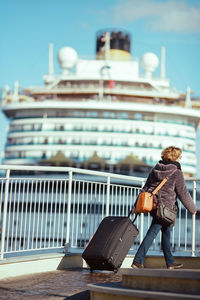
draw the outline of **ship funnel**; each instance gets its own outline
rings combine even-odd
[[[96,35],[96,58],[100,60],[118,60],[127,61],[131,59],[131,55],[130,51],[131,41],[130,34],[125,31],[105,30],[101,31],[98,31]]]

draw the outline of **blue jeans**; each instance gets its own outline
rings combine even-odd
[[[139,264],[143,264],[144,262],[145,257],[149,249],[157,235],[160,230],[161,230],[162,234],[162,238],[161,242],[162,248],[167,266],[168,266],[174,263],[174,259],[170,249],[170,238],[171,226],[165,226],[158,222],[154,216],[150,227],[145,237],[136,254],[134,258],[134,261],[138,262]]]

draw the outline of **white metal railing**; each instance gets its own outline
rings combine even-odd
[[[1,238],[0,242],[1,260],[6,255],[21,253],[27,253],[30,251],[39,251],[50,250],[60,248],[69,248],[70,251],[82,251],[86,244],[97,228],[102,219],[108,215],[121,215],[126,216],[132,207],[135,200],[146,178],[135,177],[74,168],[56,167],[20,166],[6,166],[2,165],[0,168],[1,175],[0,182],[0,208]],[[172,232],[172,246],[174,251],[185,255],[189,253],[193,256],[199,255],[200,251],[200,232],[199,219],[190,215],[179,203],[179,212],[176,224]],[[131,251],[135,250],[141,242],[150,223],[150,216],[141,214],[137,219],[136,225],[139,229],[140,234],[136,240]],[[193,184],[191,190],[194,202],[199,191],[199,179],[188,179],[189,185]],[[153,245],[150,251],[160,251],[160,235],[155,240]],[[18,173],[22,171],[25,172],[35,172],[34,175]]]

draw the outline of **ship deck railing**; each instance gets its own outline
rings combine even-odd
[[[94,233],[103,218],[110,215],[127,216],[133,206],[138,194],[147,178],[128,176],[97,171],[65,167],[22,166],[0,165],[0,217],[1,227],[0,256],[1,260],[14,256],[54,252],[62,250],[66,253],[81,253]],[[192,216],[184,207],[180,201],[176,224],[172,229],[171,242],[172,249],[175,255],[190,256],[200,256],[200,235],[199,216],[200,204],[199,200],[200,178],[185,178],[192,197],[198,208],[198,213]],[[130,250],[130,254],[135,253],[145,234],[151,222],[150,214],[140,214],[135,223],[139,230],[139,234]],[[161,255],[161,235],[158,235],[150,249],[150,253]]]

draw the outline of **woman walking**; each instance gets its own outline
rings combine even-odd
[[[181,166],[179,162],[181,158],[182,150],[179,148],[172,146],[166,148],[162,151],[161,156],[162,160],[158,162],[155,166],[151,171],[143,188],[142,191],[148,192],[152,192],[159,184],[164,178],[169,177],[166,183],[162,187],[159,192],[159,199],[168,207],[173,209],[176,204],[176,200],[177,196],[185,207],[191,214],[195,214],[197,212],[197,208],[194,203],[186,187],[183,174],[181,168]],[[156,217],[156,209],[151,211],[151,216],[153,217],[151,225],[147,233],[134,258],[131,268],[144,268],[144,265],[143,265],[145,257],[153,241],[157,235],[161,229],[162,237],[161,242],[165,260],[168,269],[177,269],[182,267],[184,265],[176,263],[170,249],[170,237],[171,225],[166,225],[159,221]],[[132,212],[135,213],[136,212],[134,207]]]

